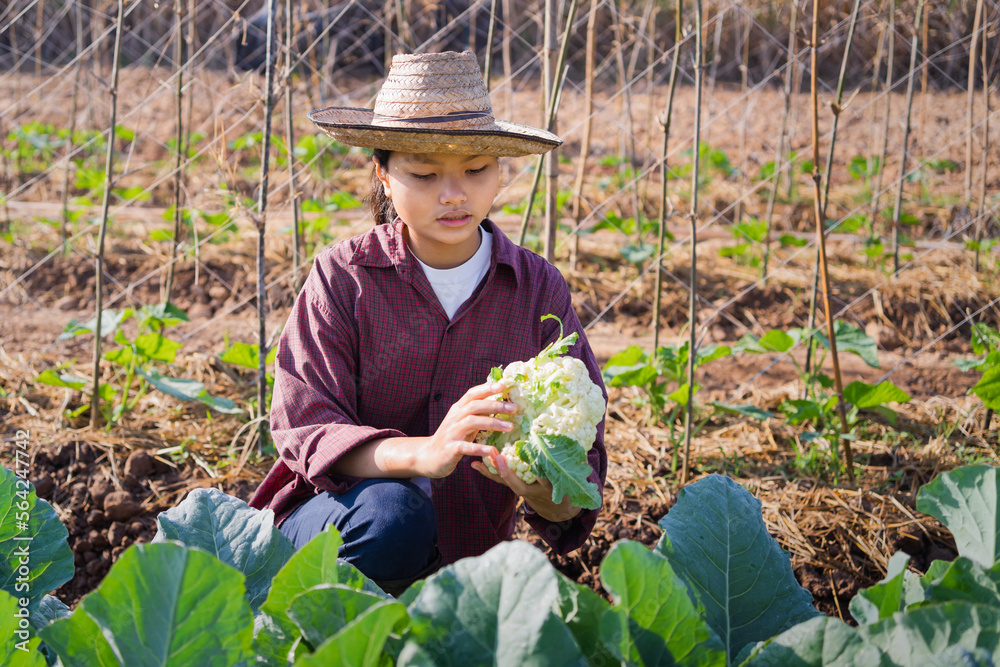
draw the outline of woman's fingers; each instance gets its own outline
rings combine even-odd
[[[501,414],[513,414],[518,409],[515,403],[508,401],[483,399],[471,401],[464,406],[464,411],[470,414],[488,415]]]
[[[501,393],[507,388],[507,382],[502,380],[498,382],[490,382],[472,387],[459,399],[458,404],[464,404],[476,400],[485,399],[497,394]]]
[[[493,446],[464,441],[455,441],[454,443],[457,453],[463,456],[481,457],[490,457],[498,452]]]

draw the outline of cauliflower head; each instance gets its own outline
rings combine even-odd
[[[507,390],[494,398],[515,402],[518,408],[514,415],[497,415],[516,424],[510,432],[481,433],[476,441],[492,445],[500,450],[510,468],[529,485],[541,477],[553,483],[553,502],[560,502],[564,495],[569,495],[574,505],[591,509],[600,506],[600,494],[595,484],[586,480],[592,470],[587,460],[587,452],[592,448],[597,436],[597,426],[605,415],[606,403],[601,388],[592,381],[584,363],[578,358],[563,356],[579,337],[575,332],[564,338],[560,321],[560,337],[531,360],[514,362],[502,369],[494,368],[490,376],[491,381],[507,380]],[[497,472],[487,457],[484,462],[491,472]],[[541,319],[554,318],[552,314]]]

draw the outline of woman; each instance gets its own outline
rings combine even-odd
[[[484,81],[472,52],[396,56],[372,110],[336,107],[315,111],[309,116],[323,131],[342,143],[375,149],[370,201],[376,227],[319,253],[278,343],[270,428],[280,456],[251,501],[253,507],[274,509],[280,530],[299,548],[332,522],[345,540],[340,555],[393,594],[443,565],[484,552],[513,533],[518,498],[523,498],[526,521],[559,553],[579,548],[592,530],[598,511],[575,508],[567,498],[555,504],[547,480],[526,484],[510,470],[494,448],[473,442],[478,431],[510,429],[510,424],[496,416],[514,413],[514,404],[493,399],[503,386],[484,382],[491,368],[533,357],[558,335],[558,324],[541,316],[553,313],[581,339],[569,352],[586,363],[592,380],[602,387],[600,372],[572,306],[569,290],[559,271],[538,256],[511,243],[487,216],[499,187],[498,157],[544,153],[562,142],[547,131],[494,119]],[[590,480],[603,487],[606,469],[602,422],[588,460],[594,470]],[[479,458],[489,456],[498,474],[491,474]]]

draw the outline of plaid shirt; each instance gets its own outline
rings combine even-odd
[[[400,436],[427,436],[434,433],[452,405],[471,387],[486,382],[490,368],[531,358],[559,334],[555,320],[539,321],[544,314],[556,313],[566,330],[580,333],[580,340],[568,353],[585,361],[593,381],[603,388],[600,371],[571,303],[568,287],[558,270],[536,255],[515,245],[488,219],[482,225],[495,235],[488,274],[450,322],[402,235],[402,222],[376,227],[366,233],[336,244],[318,255],[278,343],[270,428],[280,456],[250,501],[251,507],[273,509],[279,524],[300,504],[321,490],[342,494],[361,480],[329,472],[332,465],[348,451],[372,439]],[[439,547],[445,563],[480,554],[513,535],[517,497],[509,488],[491,481],[472,469],[467,456],[448,477],[432,480],[432,500],[437,514]],[[592,530],[599,510],[584,510],[570,522],[552,523],[526,507],[525,519],[553,549],[563,554],[581,546]],[[603,489],[607,464],[602,421],[588,459],[594,470],[589,479]]]

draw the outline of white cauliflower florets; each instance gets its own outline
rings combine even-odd
[[[604,417],[606,405],[601,388],[591,380],[587,367],[579,358],[562,356],[578,337],[575,332],[564,338],[560,338],[530,361],[510,363],[499,375],[496,368],[491,378],[495,380],[503,379],[508,381],[508,390],[494,398],[508,400],[518,405],[515,415],[498,415],[502,419],[513,421],[516,426],[509,432],[495,432],[480,435],[476,441],[486,442],[500,449],[509,467],[526,483],[533,483],[538,477],[527,462],[518,455],[522,447],[529,446],[533,435],[563,436],[575,442],[584,454],[592,448],[597,436],[597,426]],[[491,472],[497,472],[487,457],[483,461]]]

